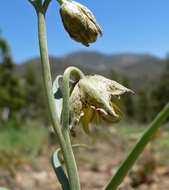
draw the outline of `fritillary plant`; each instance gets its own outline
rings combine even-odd
[[[132,90],[127,88],[116,82],[99,75],[87,76],[79,69],[71,66],[66,69],[62,75],[57,76],[52,85],[52,83],[48,52],[47,43],[45,17],[46,13],[51,0],[28,0],[33,6],[37,14],[38,24],[38,33],[41,62],[43,79],[53,128],[57,137],[60,148],[53,153],[52,158],[52,165],[63,190],[80,190],[80,182],[76,162],[74,157],[73,148],[86,147],[85,145],[79,144],[72,145],[70,139],[70,133],[72,129],[76,131],[76,126],[81,122],[85,132],[90,135],[89,123],[93,123],[97,126],[99,118],[105,121],[113,124],[119,122],[122,118],[122,113],[116,104],[112,101],[112,97],[119,97],[125,93],[135,94]],[[72,39],[88,47],[90,43],[93,43],[97,40],[98,34],[103,35],[102,30],[91,11],[87,8],[79,3],[74,1],[61,0],[57,0],[60,6],[60,14],[65,29]],[[167,104],[161,112],[157,116],[144,133],[127,157],[122,163],[116,173],[104,188],[106,190],[115,190],[121,183],[149,141],[160,125],[169,115],[169,104]],[[63,162],[65,163],[66,173],[62,166]],[[73,80],[69,78],[73,76]]]

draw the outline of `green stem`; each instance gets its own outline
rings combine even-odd
[[[46,13],[48,7],[51,1],[52,0],[45,0],[43,4],[43,8],[45,13]]]
[[[75,163],[70,142],[69,136],[68,135],[68,131],[64,132],[62,136],[62,134],[58,117],[54,101],[54,97],[52,89],[52,82],[50,69],[48,53],[47,45],[46,32],[45,19],[45,15],[44,11],[39,8],[38,7],[37,12],[38,20],[38,26],[39,42],[41,58],[42,68],[42,73],[44,81],[46,94],[47,94],[47,97],[49,108],[51,119],[54,129],[55,132],[57,136],[59,144],[60,144],[65,162],[65,163],[69,177],[70,182],[71,190],[80,190],[79,179],[77,173],[76,163]]]
[[[157,116],[154,120],[150,125],[149,127],[142,136],[139,140],[135,146],[124,161],[121,165],[116,173],[109,183],[105,189],[106,190],[116,190],[116,188],[120,185],[124,178],[135,162],[136,160],[142,152],[145,147],[148,143],[156,131],[159,127],[159,126],[169,115],[169,102],[164,108]]]
[[[80,187],[80,182],[78,174],[78,171],[74,155],[72,148],[69,134],[69,130],[67,129],[63,129],[63,134],[65,141],[67,152],[68,156],[69,154],[68,164],[69,162],[67,170],[68,172],[70,186],[71,190],[78,190],[82,189]]]
[[[42,73],[42,74],[44,82],[45,90],[47,97],[48,105],[52,123],[54,128],[54,130],[61,145],[62,146],[65,148],[64,141],[61,131],[59,125],[60,127],[58,116],[56,110],[54,101],[54,97],[52,89],[52,82],[50,69],[48,53],[46,36],[45,17],[44,13],[40,11],[37,12],[38,20],[38,25],[39,43],[41,59]]]
[[[77,82],[80,78],[84,78],[84,75],[78,68],[74,67],[69,67],[65,70],[63,78],[63,103],[62,118],[64,118],[64,120],[62,120],[63,127],[66,128],[69,126],[69,92],[70,90],[69,85],[70,81],[70,77],[71,73],[74,77],[76,77]]]
[[[77,167],[72,148],[69,133],[69,96],[70,86],[69,88],[70,76],[72,74],[74,74],[74,76],[78,77],[78,80],[84,77],[83,73],[78,69],[74,67],[68,67],[64,73],[63,80],[63,105],[62,116],[63,134],[65,141],[66,146],[69,157],[68,175],[69,175],[71,189],[74,190],[80,190],[80,185],[78,173]]]

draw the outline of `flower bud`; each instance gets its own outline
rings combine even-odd
[[[96,20],[91,12],[91,11],[81,4],[74,1],[67,1],[63,0],[61,5],[60,12],[60,13],[64,27],[69,34],[71,38],[78,42],[79,42],[88,47],[90,42],[91,43],[96,42],[97,38],[99,32],[101,36],[103,35],[102,31]]]
[[[120,121],[122,117],[122,114],[120,110],[112,101],[112,97],[114,96],[118,97],[123,94],[127,92],[131,93],[135,93],[133,91],[123,86],[115,81],[110,80],[102,76],[98,75],[94,75],[94,76],[85,77],[78,82],[74,88],[70,97],[70,112],[72,122],[72,126],[74,126],[80,121],[81,121],[84,129],[88,134],[89,132],[89,123],[93,122],[96,123],[98,122],[98,115],[105,121],[112,123],[116,123]]]

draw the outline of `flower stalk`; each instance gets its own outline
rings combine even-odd
[[[32,3],[35,8],[37,13],[38,23],[38,30],[39,44],[41,60],[42,70],[42,74],[44,82],[45,90],[47,97],[50,115],[53,127],[55,132],[62,151],[63,156],[65,163],[68,175],[71,190],[80,190],[80,184],[78,175],[77,168],[73,153],[69,136],[69,127],[64,127],[63,133],[62,134],[61,124],[60,124],[55,105],[54,99],[54,95],[52,89],[52,83],[50,67],[49,60],[47,44],[46,32],[45,15],[48,6],[50,2],[49,0],[46,0],[42,6],[42,1],[38,0],[30,3]],[[68,126],[68,122],[64,122],[65,120],[68,121],[69,115],[67,111],[63,116],[63,123],[67,124]],[[68,84],[69,82],[69,77],[65,76],[65,83]],[[64,96],[68,99],[64,101],[66,102],[66,105],[68,102],[69,96]],[[81,73],[78,75],[80,76],[83,74]],[[72,68],[72,73],[74,69],[75,68]],[[78,73],[77,69],[75,72]],[[63,94],[65,94],[64,91]]]
[[[76,163],[73,152],[69,134],[69,94],[70,89],[69,85],[70,81],[70,75],[73,74],[79,81],[79,79],[84,77],[83,73],[78,69],[74,67],[68,67],[64,73],[63,78],[63,106],[61,118],[62,118],[62,131],[66,146],[67,154],[69,156],[68,163],[68,174],[70,179],[70,183],[72,183],[72,190],[76,189],[79,190],[80,190],[80,185],[78,173]],[[73,179],[71,180],[72,175],[73,175]]]

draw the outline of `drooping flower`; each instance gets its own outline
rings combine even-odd
[[[70,108],[71,122],[71,126],[74,127],[80,122],[82,123],[83,128],[85,132],[89,134],[90,132],[89,127],[89,123],[93,122],[97,124],[98,123],[99,115],[104,121],[112,123],[116,123],[120,121],[122,117],[122,114],[119,108],[113,103],[112,98],[114,96],[119,97],[126,92],[134,94],[135,93],[131,90],[116,82],[117,81],[110,80],[102,76],[98,75],[93,75],[95,76],[88,76],[82,79],[78,82],[74,88],[70,97]]]
[[[69,34],[71,38],[78,42],[79,42],[86,46],[89,46],[89,43],[92,43],[96,41],[99,32],[102,37],[103,33],[102,30],[98,24],[94,16],[90,10],[81,4],[74,1],[59,0],[61,4],[60,13],[64,27]]]

